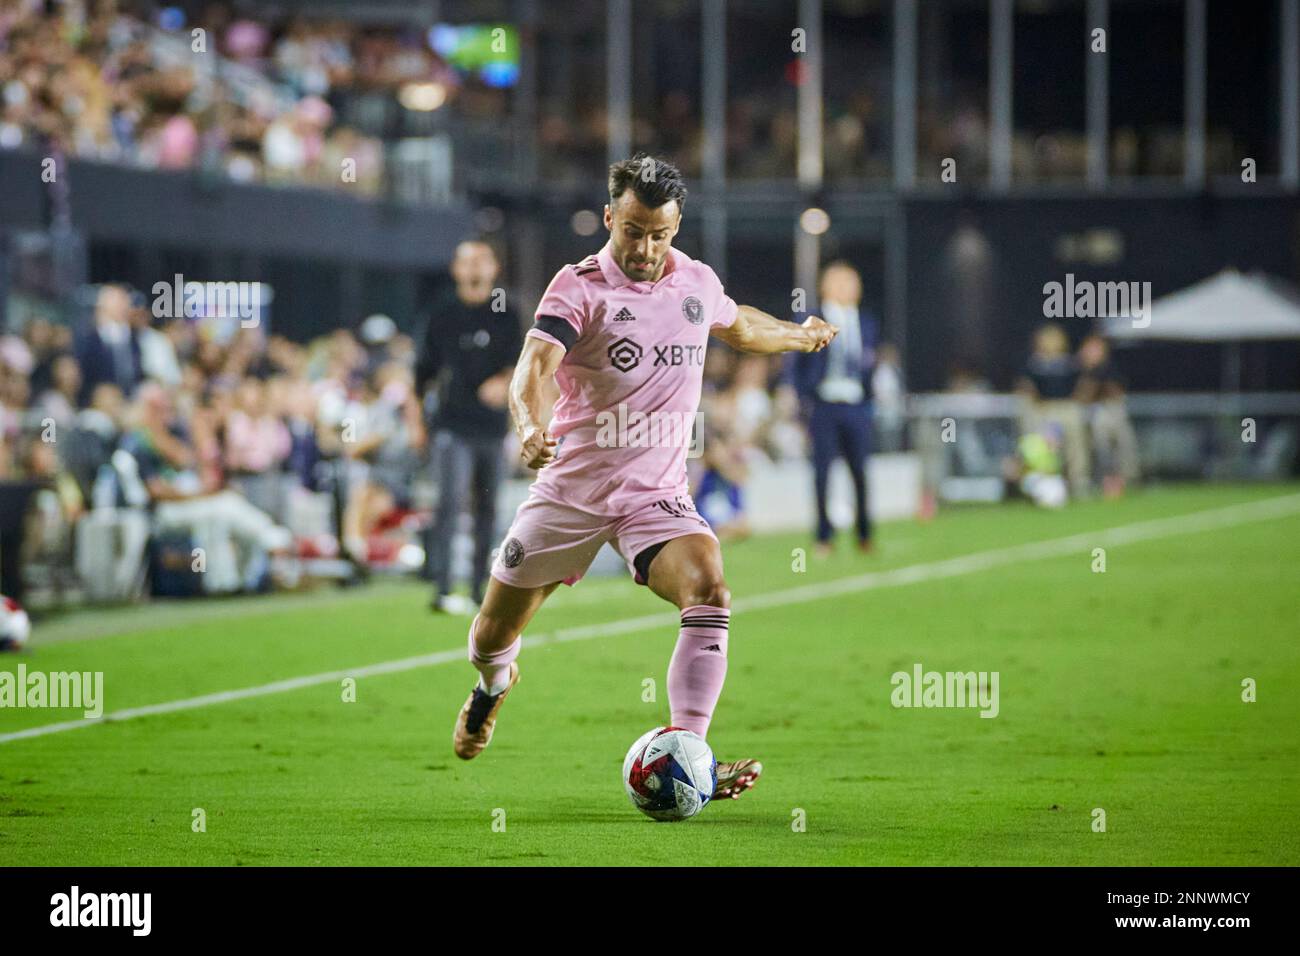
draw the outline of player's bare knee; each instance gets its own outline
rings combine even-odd
[[[706,606],[729,609],[731,595],[721,574],[703,574],[688,588],[681,603],[681,607]]]

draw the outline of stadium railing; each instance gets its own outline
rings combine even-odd
[[[1196,393],[1136,393],[1126,396],[1126,410],[1136,432],[1141,476],[1145,479],[1198,480],[1282,480],[1296,473],[1300,457],[1300,392]],[[908,413],[912,442],[922,457],[925,486],[947,500],[1000,500],[1003,460],[1014,453],[1026,409],[1025,400],[1016,394],[971,392],[915,394],[909,398]]]

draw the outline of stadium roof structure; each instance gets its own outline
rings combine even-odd
[[[1184,289],[1159,298],[1151,306],[1150,322],[1144,326],[1136,325],[1130,317],[1113,316],[1105,320],[1105,335],[1118,340],[1159,340],[1226,343],[1250,341],[1300,339],[1300,299],[1287,285],[1260,273],[1245,275],[1234,269],[1227,269]]]

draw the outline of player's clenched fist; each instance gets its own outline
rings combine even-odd
[[[815,316],[809,316],[802,324],[802,328],[810,333],[807,346],[804,351],[811,352],[816,352],[824,349],[839,331],[836,327]]]
[[[521,433],[521,458],[530,469],[538,469],[549,463],[555,459],[555,449],[558,443],[545,429],[535,426],[530,426]]]

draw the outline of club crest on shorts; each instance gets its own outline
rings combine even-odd
[[[682,311],[685,318],[693,325],[700,325],[703,320],[703,306],[700,300],[694,296],[688,296],[682,303]]]
[[[525,550],[521,542],[516,538],[510,537],[505,542],[501,551],[501,560],[504,567],[511,568],[519,567],[525,556]]]

